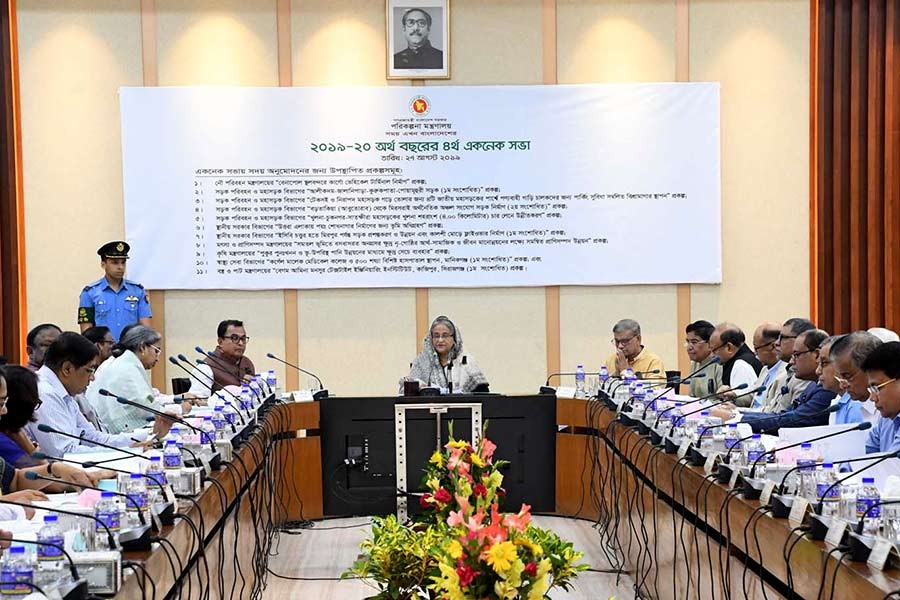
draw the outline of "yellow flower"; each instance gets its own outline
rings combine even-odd
[[[516,551],[514,544],[508,541],[504,541],[495,544],[486,551],[487,556],[486,561],[494,570],[498,574],[505,572],[510,568],[512,562],[517,558]]]
[[[463,553],[463,549],[461,544],[456,540],[454,540],[448,545],[447,550],[448,554],[455,560],[459,559]]]
[[[517,557],[512,563],[508,571],[504,577],[504,579],[514,587],[517,588],[521,585],[522,581],[521,576],[524,570],[524,563]]]
[[[431,478],[426,481],[426,483],[427,487],[433,491],[435,491],[440,487],[440,483],[438,479],[436,478]]]
[[[439,468],[442,468],[444,465],[444,457],[441,452],[436,450],[432,455],[429,461],[432,465],[433,464]]]
[[[512,600],[516,598],[518,594],[516,588],[506,581],[499,580],[495,583],[494,590],[498,598],[505,600]]]
[[[475,453],[470,453],[470,459],[471,463],[480,468],[484,468],[485,464],[481,457]]]
[[[471,497],[472,493],[472,487],[470,483],[465,479],[461,479],[457,484],[457,486],[459,493],[462,497],[467,498]]]
[[[490,474],[489,479],[489,487],[495,489],[501,486],[503,478],[502,474],[497,470],[495,470]]]
[[[537,577],[540,578],[544,576],[550,572],[551,568],[551,562],[549,558],[545,558],[538,562],[537,569]]]
[[[537,557],[543,555],[543,549],[538,545],[534,543],[528,539],[523,537],[519,537],[515,539],[515,544],[527,548],[531,552],[533,556]]]
[[[465,449],[469,445],[467,441],[461,440],[452,440],[445,446],[449,448]]]

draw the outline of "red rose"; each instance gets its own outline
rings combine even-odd
[[[439,488],[434,495],[434,499],[439,502],[445,504],[450,502],[452,498],[450,492],[443,488]]]
[[[419,498],[419,503],[422,508],[427,509],[432,507],[432,504],[428,500],[433,496],[429,493],[426,493]]]
[[[529,562],[524,568],[524,572],[530,577],[536,577],[537,573],[537,566],[535,562]]]
[[[472,582],[478,573],[469,565],[465,565],[456,569],[456,572],[459,578],[459,582],[461,587],[465,587],[472,583]]]
[[[473,488],[473,492],[476,497],[484,497],[487,493],[487,488],[481,483],[477,483]]]

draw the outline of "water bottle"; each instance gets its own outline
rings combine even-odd
[[[228,425],[235,425],[238,420],[238,416],[237,412],[230,403],[226,403],[223,407],[223,414]]]
[[[881,506],[877,506],[881,499],[880,494],[875,484],[874,478],[870,477],[864,477],[862,481],[862,486],[859,491],[856,504],[856,515],[857,521],[861,519],[865,516],[863,523],[863,533],[867,535],[875,535],[879,532],[881,517]]]
[[[600,389],[605,391],[607,389],[607,385],[609,381],[609,370],[605,364],[600,367],[598,378]]]
[[[675,403],[674,407],[667,414],[671,422],[671,426],[673,429],[672,437],[679,438],[684,435],[684,421],[683,412],[681,408],[683,404],[681,403]]]
[[[643,385],[641,382],[635,382],[630,392],[630,396],[632,407],[636,407],[632,410],[639,410],[639,412],[643,412],[645,395]]]
[[[4,555],[0,564],[0,591],[3,595],[20,596],[31,594],[35,589],[31,586],[34,582],[34,574],[31,562],[26,555],[24,546],[17,545],[9,548],[8,552]]]
[[[721,418],[712,416],[707,416],[701,426],[700,435],[700,449],[705,453],[718,450],[716,442],[716,434],[721,432]]]
[[[841,488],[840,484],[832,486],[837,480],[837,476],[834,470],[832,463],[823,463],[820,470],[817,471],[817,490],[816,495],[818,500],[822,506],[821,514],[824,516],[833,517],[839,516],[840,508],[840,504]]]
[[[240,408],[243,410],[250,410],[253,406],[252,396],[251,393],[251,389],[248,384],[244,383],[241,387],[240,404]]]
[[[583,365],[578,364],[576,368],[575,373],[575,389],[576,387],[575,396],[577,398],[586,398],[585,383],[585,373]]]
[[[741,444],[741,438],[736,423],[731,423],[725,428],[724,441],[724,447],[726,454],[729,458],[728,463],[732,465],[740,464],[740,458],[742,453]]]
[[[217,439],[222,439],[224,436],[224,431],[227,424],[222,405],[214,408],[211,420],[215,430]]]
[[[258,380],[255,378],[248,384],[251,391],[253,403],[256,405],[261,403],[263,397],[261,388]]]
[[[274,368],[267,371],[266,379],[266,383],[269,389],[270,394],[275,392],[278,386],[278,382]]]
[[[799,483],[796,491],[797,495],[801,496],[814,503],[816,497],[816,456],[813,450],[811,443],[803,443],[797,456],[796,465],[798,469],[799,477]]]
[[[172,426],[170,430],[169,435],[166,442],[171,441],[175,443],[179,450],[183,449],[184,445],[184,441],[180,428],[176,426]]]
[[[126,501],[126,513],[131,524],[136,525],[140,523],[140,518],[139,514],[145,512],[149,505],[149,497],[143,475],[139,473],[132,473],[126,484],[125,494],[130,499]]]
[[[120,528],[120,512],[118,504],[115,497],[115,493],[110,491],[102,491],[100,500],[95,506],[94,513],[95,517],[106,526],[115,538]],[[109,548],[109,542],[106,529],[98,523],[95,522],[95,547],[99,550],[112,550],[115,548]]]
[[[163,456],[164,468],[167,470],[174,470],[181,469],[183,465],[182,460],[182,454],[175,440],[169,440],[166,444]]]
[[[55,571],[63,569],[63,554],[64,536],[58,524],[58,515],[44,515],[44,524],[39,530],[37,534],[37,542],[53,543],[61,547],[59,548],[41,544],[37,545],[37,554],[39,569],[43,571]]]
[[[156,455],[150,457],[150,461],[146,470],[146,475],[155,482],[162,486],[167,485],[167,481],[162,457]]]
[[[753,434],[751,439],[746,445],[744,449],[744,461],[746,465],[752,467],[755,463],[755,477],[762,479],[766,477],[766,460],[761,460],[757,463],[755,462],[763,456],[766,451],[761,439],[761,434]]]
[[[201,431],[200,436],[200,442],[202,445],[214,442],[216,435],[216,429],[211,416],[208,415],[203,417],[203,420],[200,426]]]

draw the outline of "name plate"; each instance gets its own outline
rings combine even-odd
[[[789,516],[789,520],[797,524],[801,524],[805,518],[809,506],[809,502],[807,499],[800,496],[795,496]]]
[[[766,505],[770,503],[771,496],[776,484],[773,480],[767,480],[764,486],[760,496],[760,500],[761,504]]]
[[[881,537],[877,538],[867,561],[870,566],[880,571],[884,569],[892,549],[893,549],[893,544],[888,540]]]
[[[686,436],[681,440],[681,443],[678,449],[677,455],[679,459],[683,459],[691,445],[691,438]]]
[[[736,465],[732,465],[733,470],[728,485],[729,489],[733,489],[737,482],[737,480],[740,475],[740,468]]]
[[[710,452],[706,459],[704,466],[704,471],[706,475],[712,474],[716,467],[719,461],[719,454],[715,452]]]
[[[829,527],[826,535],[824,539],[825,543],[833,547],[836,547],[840,545],[847,527],[847,523],[843,519],[835,518]]]

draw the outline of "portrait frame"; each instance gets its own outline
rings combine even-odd
[[[386,71],[388,80],[407,79],[450,79],[450,0],[385,0],[386,34]],[[403,23],[403,16],[410,10],[422,11],[426,16],[418,15],[419,26],[413,25],[407,36],[407,28]],[[420,44],[423,34],[426,39],[424,48],[417,50],[411,50],[411,40]],[[421,22],[427,19],[431,22],[430,26],[423,27]]]

